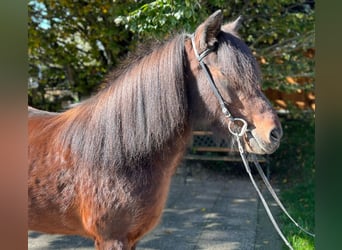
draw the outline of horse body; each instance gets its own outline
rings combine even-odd
[[[29,229],[48,233],[69,234],[76,234],[94,239],[97,249],[134,249],[139,239],[156,226],[160,218],[168,193],[172,176],[184,153],[191,134],[192,125],[202,119],[219,123],[223,131],[227,132],[227,121],[220,112],[220,107],[211,90],[203,73],[199,67],[190,38],[185,35],[180,35],[137,60],[130,66],[107,77],[108,86],[94,97],[63,113],[51,113],[30,108],[28,125],[29,139],[28,147],[29,169],[28,191],[29,201]],[[278,147],[281,134],[281,126],[274,111],[261,91],[255,59],[245,45],[235,34],[238,23],[231,23],[221,29],[222,15],[218,10],[196,29],[195,36],[196,45],[200,52],[209,47],[218,47],[205,60],[214,80],[219,83],[218,88],[229,105],[232,113],[237,117],[243,117],[248,123],[251,132],[242,139],[247,151],[255,153],[271,153]]]
[[[29,225],[30,229],[48,233],[67,234],[74,234],[92,238],[97,242],[99,249],[107,249],[106,244],[115,245],[110,239],[114,238],[126,243],[127,249],[133,248],[137,240],[153,228],[158,223],[168,194],[171,178],[184,153],[190,132],[190,128],[185,128],[178,138],[172,138],[152,156],[146,157],[145,162],[140,159],[136,166],[127,166],[132,172],[117,173],[114,167],[110,176],[100,176],[104,173],[98,172],[97,180],[93,180],[87,185],[97,185],[84,188],[85,183],[81,183],[78,179],[88,178],[92,180],[93,176],[80,176],[77,159],[74,159],[71,153],[59,154],[64,151],[59,148],[59,144],[45,138],[58,138],[58,129],[62,124],[58,120],[62,114],[34,113],[29,119],[29,156],[30,161],[29,168]],[[101,245],[101,241],[106,245]]]

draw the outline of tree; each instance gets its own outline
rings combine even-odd
[[[34,1],[29,2],[28,6],[29,14],[28,26],[29,48],[29,68],[30,82],[33,87],[29,88],[29,103],[47,109],[60,109],[63,99],[60,94],[67,92],[63,97],[76,103],[80,98],[89,96],[97,87],[107,72],[116,64],[118,59],[129,51],[134,43],[131,38],[131,33],[120,27],[115,25],[113,18],[119,14],[123,14],[135,5],[135,1],[122,1],[113,5],[113,1],[92,1],[44,0]]]
[[[295,93],[313,93],[314,87],[314,1],[274,0],[263,1],[257,0],[246,1],[204,0],[187,1],[180,0],[130,1],[101,1],[97,0],[76,2],[68,0],[56,1],[29,1],[29,55],[30,75],[31,79],[37,79],[38,87],[29,89],[30,103],[50,109],[54,109],[45,98],[48,90],[55,89],[59,90],[64,89],[70,90],[74,95],[74,101],[87,96],[98,87],[105,74],[129,51],[134,50],[137,41],[141,42],[152,37],[159,39],[164,39],[176,32],[186,31],[193,32],[196,26],[215,10],[222,9],[226,21],[231,20],[240,15],[244,16],[244,24],[240,31],[241,36],[247,43],[260,63],[264,79],[264,89],[282,92]],[[277,103],[284,106],[288,108],[285,104]]]

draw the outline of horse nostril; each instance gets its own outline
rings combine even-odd
[[[282,136],[282,130],[279,128],[274,128],[270,133],[270,141],[273,142],[279,142]]]

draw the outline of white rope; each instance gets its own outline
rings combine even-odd
[[[316,235],[306,230],[295,221],[288,212],[283,205],[278,197],[275,192],[264,173],[254,154],[252,154],[252,158],[255,165],[259,174],[264,182],[268,190],[271,194],[274,199],[282,210],[291,221],[301,230],[305,233],[313,237]]]
[[[235,118],[230,121],[228,125],[229,130],[232,135],[234,135],[238,144],[238,147],[243,163],[251,181],[265,209],[267,214],[271,221],[278,234],[286,245],[292,250],[293,248],[284,235],[280,229],[276,221],[273,216],[271,211],[268,205],[256,183],[250,169],[249,164],[246,158],[244,150],[242,145],[240,139],[246,131],[246,122],[242,119]],[[299,225],[289,214],[281,202],[268,180],[258,162],[255,155],[252,153],[252,159],[260,175],[268,190],[279,206],[282,210],[293,223],[301,230],[310,236],[315,237],[315,235],[309,232]],[[242,121],[243,125],[241,128],[240,132],[232,129],[233,124],[234,125],[234,121]]]
[[[249,165],[244,153],[243,147],[242,147],[239,136],[237,134],[236,136],[236,140],[237,140],[240,153],[242,159],[246,170],[252,183],[258,194],[266,211],[268,216],[277,232],[283,241],[289,248],[289,249],[293,250],[293,248],[289,242],[287,240],[283,234],[273,216],[271,211],[264,198],[255,181],[252,174],[251,173]]]

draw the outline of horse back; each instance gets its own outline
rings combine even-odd
[[[39,117],[46,116],[52,116],[58,114],[54,112],[50,112],[37,109],[30,106],[28,106],[28,115],[29,119],[30,117],[34,117],[41,116]]]

